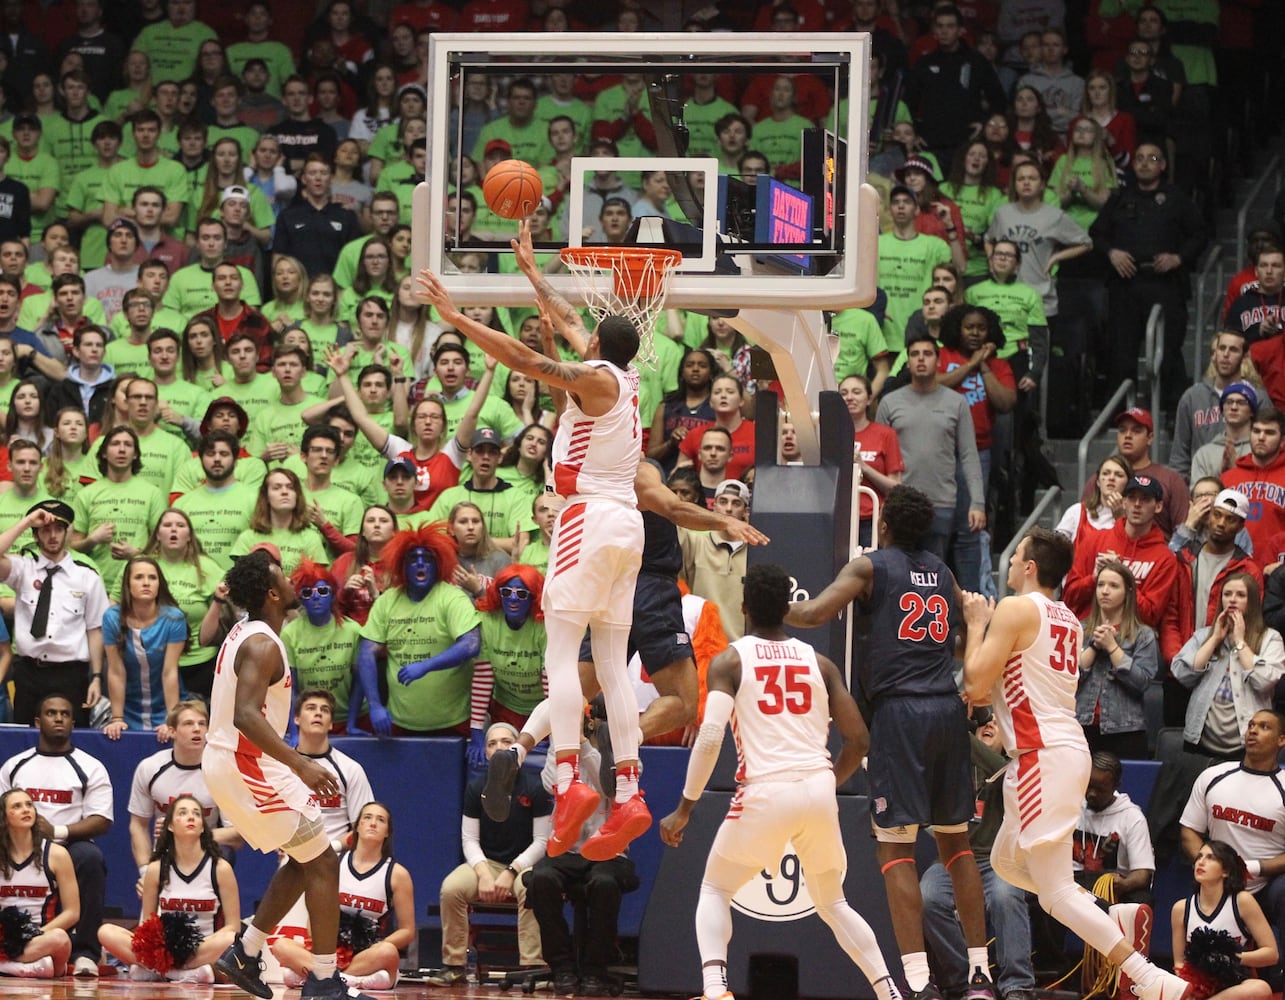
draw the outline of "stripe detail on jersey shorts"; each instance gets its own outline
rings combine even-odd
[[[735,820],[740,818],[744,807],[743,796],[746,785],[739,785],[730,802],[726,820],[730,821]]]
[[[565,459],[555,465],[554,472],[555,488],[561,496],[572,496],[578,492],[577,486],[578,476],[587,454],[595,423],[593,420],[586,420],[575,425],[571,435]]]
[[[266,779],[261,769],[259,759],[237,753],[235,757],[239,774],[254,799],[257,810],[264,815],[292,810],[284,801],[279,793]]]
[[[1041,815],[1043,808],[1042,800],[1041,771],[1037,754],[1025,753],[1018,757],[1018,773],[1017,788],[1021,828],[1024,830]]]
[[[586,506],[584,503],[575,503],[566,508],[559,517],[557,543],[556,562],[549,572],[550,577],[570,570],[578,563],[584,535]]]

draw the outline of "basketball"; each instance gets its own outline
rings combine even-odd
[[[510,159],[497,164],[488,171],[483,181],[483,193],[486,203],[495,214],[508,219],[523,219],[532,214],[542,198],[542,182],[537,170],[527,162],[515,159]]]

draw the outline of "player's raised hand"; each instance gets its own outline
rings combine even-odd
[[[434,305],[444,317],[449,313],[453,315],[457,313],[456,308],[440,277],[431,270],[426,268],[421,271],[417,279],[417,287],[416,296],[418,300],[426,304]]]
[[[969,628],[984,627],[988,624],[994,611],[995,603],[993,599],[974,592],[963,591],[963,614],[965,622]]]
[[[518,268],[529,277],[533,274],[540,274],[540,269],[535,258],[529,222],[526,218],[519,222],[519,237],[510,241]]]

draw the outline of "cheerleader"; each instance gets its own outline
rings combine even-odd
[[[391,857],[393,826],[390,810],[377,801],[363,806],[352,834],[354,846],[340,854],[339,900],[341,908],[338,961],[343,979],[354,989],[389,990],[397,983],[400,951],[409,946],[415,933],[415,912],[412,881],[408,871]],[[283,980],[288,989],[301,985],[312,968],[313,955],[297,940],[282,937],[270,947],[284,971]]]
[[[231,945],[241,919],[238,888],[231,865],[221,857],[198,799],[183,793],[171,803],[143,878],[142,909],[138,926],[133,931],[106,923],[99,930],[99,941],[107,951],[129,966],[129,979],[137,981],[167,980],[211,985],[215,978],[210,964]]]
[[[1175,972],[1193,984],[1191,996],[1197,1000],[1265,1000],[1273,993],[1265,979],[1255,978],[1249,970],[1273,967],[1278,960],[1274,934],[1254,896],[1245,890],[1245,865],[1235,850],[1224,841],[1204,841],[1194,860],[1195,893],[1173,905],[1171,916]]]
[[[69,852],[39,832],[36,809],[28,792],[17,787],[0,794],[0,971],[0,975],[47,979],[65,975],[72,947],[69,932],[79,920],[80,911],[78,886]]]

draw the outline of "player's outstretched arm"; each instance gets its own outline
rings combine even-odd
[[[836,785],[840,785],[853,775],[868,752],[870,741],[869,731],[855,701],[846,686],[837,665],[819,653],[817,659],[827,688],[830,716],[844,740],[843,746],[833,765]]]
[[[731,717],[735,694],[739,686],[741,666],[739,652],[730,647],[712,660],[708,672],[708,695],[703,719],[690,755],[683,792],[676,809],[660,822],[660,836],[668,846],[677,847],[682,842],[683,832],[716,764],[723,740],[724,731]]]
[[[237,677],[233,721],[235,727],[244,737],[261,751],[294,771],[310,790],[325,795],[336,795],[339,791],[337,780],[330,771],[288,746],[262,714],[269,687],[284,677],[286,668],[277,645],[264,635],[250,636],[238,652],[233,668]]]
[[[746,522],[721,514],[682,500],[665,485],[658,470],[650,462],[640,461],[635,481],[639,509],[658,514],[678,526],[693,530],[719,530],[731,538],[753,545],[767,544],[771,539]]]
[[[442,318],[484,351],[511,369],[574,394],[589,413],[604,412],[615,402],[618,392],[617,380],[606,370],[578,362],[563,362],[554,358],[548,358],[508,335],[492,329],[462,313],[454,303],[438,276],[426,268],[418,277],[418,297],[420,301],[436,306]]]
[[[854,601],[867,599],[871,593],[873,584],[873,565],[867,557],[861,556],[849,562],[840,572],[836,579],[816,597],[806,601],[791,603],[785,618],[785,624],[798,628],[816,627],[825,624]]]

